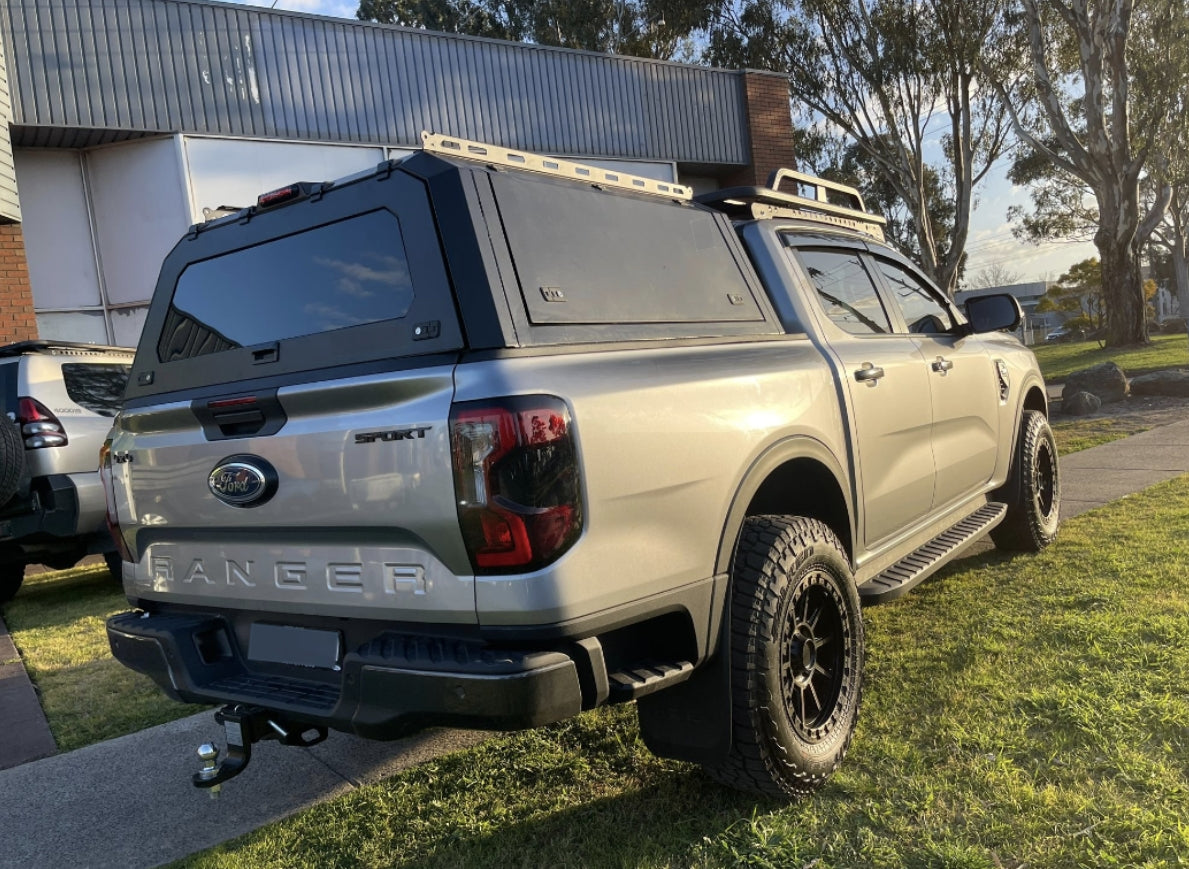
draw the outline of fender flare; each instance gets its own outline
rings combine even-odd
[[[724,523],[715,566],[715,575],[729,574],[736,543],[749,505],[761,486],[775,470],[787,462],[798,459],[811,459],[822,465],[830,472],[843,495],[849,523],[852,541],[856,539],[857,531],[853,489],[843,465],[824,443],[810,435],[793,435],[772,444],[757,456],[744,473],[738,484]]]

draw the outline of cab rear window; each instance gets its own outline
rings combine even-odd
[[[158,344],[158,358],[161,363],[406,317],[414,300],[414,290],[399,221],[392,212],[380,209],[190,264],[179,276]]]

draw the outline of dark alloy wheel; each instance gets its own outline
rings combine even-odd
[[[1026,411],[1022,417],[1020,431],[1008,480],[992,497],[1007,504],[1008,508],[1004,521],[991,532],[992,539],[1000,549],[1038,553],[1055,539],[1059,525],[1060,491],[1059,464],[1056,444],[1048,421],[1043,414],[1035,411]]]
[[[762,516],[747,519],[736,553],[732,578],[731,621],[732,747],[725,759],[705,768],[713,778],[734,787],[784,799],[805,795],[820,787],[841,762],[852,738],[860,705],[864,651],[863,630],[858,595],[847,557],[834,533],[822,522],[802,517]]]
[[[783,620],[781,651],[782,697],[787,715],[796,734],[807,743],[816,743],[829,734],[835,719],[842,710],[838,701],[846,665],[845,656],[846,631],[843,614],[845,606],[827,576],[815,571],[790,597],[788,611]]]

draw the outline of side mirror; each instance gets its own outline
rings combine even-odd
[[[1019,327],[1023,318],[1022,310],[1018,300],[1010,294],[995,294],[969,298],[963,304],[972,333],[984,333],[1002,330],[1013,331]]]

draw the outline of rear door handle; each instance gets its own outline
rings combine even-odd
[[[871,363],[864,363],[862,367],[854,372],[855,379],[860,382],[868,382],[874,385],[874,382],[885,376],[885,370],[881,367],[875,366]]]
[[[932,370],[935,372],[943,373],[952,369],[954,364],[951,360],[948,360],[943,357],[938,356],[936,360],[931,363]]]

